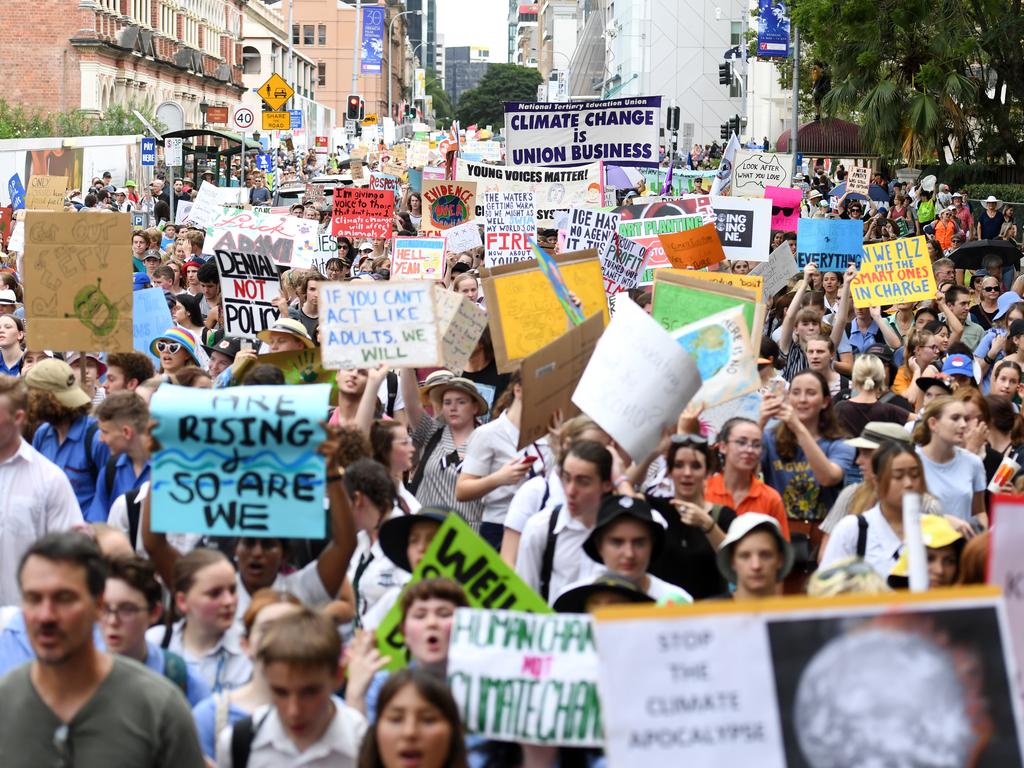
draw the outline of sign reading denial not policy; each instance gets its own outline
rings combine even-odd
[[[256,339],[258,333],[266,329],[280,315],[273,301],[280,295],[280,285],[277,269],[271,256],[258,254],[226,251],[217,249],[214,254],[220,275],[223,317],[226,336],[239,338]]]

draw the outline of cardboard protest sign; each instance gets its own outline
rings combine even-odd
[[[528,240],[537,236],[536,206],[533,192],[500,192],[498,193],[485,193],[483,197],[487,218],[485,228],[485,264],[489,267],[512,263],[529,259],[533,257]]]
[[[574,302],[556,261],[549,253],[538,246],[535,240],[531,239],[530,243],[531,249],[537,261],[538,266],[547,279],[568,319],[575,325],[581,324],[585,318],[581,310]]]
[[[60,212],[64,210],[64,199],[68,186],[68,180],[63,176],[33,175],[29,176],[28,185],[25,191],[24,206],[27,210],[50,211]]]
[[[133,286],[126,244],[130,242],[131,228],[129,214],[84,215],[73,212],[30,211],[25,216],[25,254],[23,259],[27,342],[28,348],[61,351],[82,351],[127,352],[133,350]]]
[[[802,195],[801,190],[797,189],[769,186],[765,188],[764,197],[772,201],[772,215],[770,227],[772,231],[795,232],[800,218]]]
[[[534,192],[536,205],[537,226],[551,229],[554,225],[554,212],[577,206],[597,207],[603,204],[604,194],[604,176],[601,163],[597,162],[575,168],[511,167],[469,162],[460,158],[457,162],[456,178],[461,181],[475,181],[477,185],[477,219],[486,217],[482,206],[483,194],[497,192]]]
[[[776,296],[780,291],[788,286],[789,280],[800,272],[789,243],[785,242],[773,251],[768,261],[757,264],[747,276],[758,275],[764,277],[764,294],[770,298]]]
[[[362,160],[353,159],[350,162],[349,168],[351,177],[353,181],[359,181],[364,179],[364,164]]]
[[[766,261],[769,255],[771,232],[770,226],[772,203],[765,199],[742,199],[727,197],[712,197],[716,215],[716,224],[726,257],[731,260],[743,260],[757,262]]]
[[[478,223],[474,220],[448,229],[443,232],[446,243],[446,250],[451,253],[461,253],[483,246]]]
[[[760,339],[765,309],[764,305],[758,303],[755,291],[695,278],[691,271],[659,270],[656,275],[651,316],[667,331],[671,332],[727,309],[739,306],[743,308],[749,339]]]
[[[649,249],[636,241],[626,238],[616,238],[616,247],[612,254],[603,261],[602,268],[606,292],[610,297],[616,294],[636,287],[643,275]]]
[[[568,330],[561,336],[524,359],[521,365],[522,397],[523,404],[517,449],[522,449],[545,435],[552,415],[559,410],[566,419],[578,414],[579,410],[573,402],[571,397],[604,330],[604,323],[600,314],[594,314],[582,323]]]
[[[337,371],[323,368],[320,349],[318,347],[311,349],[293,350],[284,352],[261,354],[258,358],[259,363],[270,365],[281,370],[288,385],[299,385],[326,384],[330,386],[330,395],[329,402],[335,405],[337,401],[337,388],[336,383]]]
[[[753,292],[758,304],[763,302],[763,277],[754,274],[740,275],[723,272],[713,272],[689,270],[683,273],[690,277],[707,282],[728,285]]]
[[[855,307],[872,307],[907,302],[915,302],[934,298],[937,288],[925,236],[904,238],[886,242],[863,245],[863,254],[858,272],[851,281],[851,293]]]
[[[1006,612],[1017,664],[1018,689],[1024,696],[1024,670],[1021,665],[1024,661],[1024,563],[1019,555],[1024,544],[1024,499],[1018,496],[997,495],[992,497],[990,505],[991,533],[987,579],[988,583],[1002,589],[1006,604]]]
[[[464,296],[435,285],[434,292],[439,331],[442,336],[442,360],[445,368],[458,375],[463,372],[487,324],[487,313],[476,304]]]
[[[761,768],[807,768],[878,765],[1021,766],[1021,723],[1003,602],[994,589],[981,587],[923,593],[849,594],[822,599],[791,597],[754,601],[707,601],[689,606],[614,606],[596,612],[596,638],[600,653],[599,676],[608,765],[674,768],[681,766],[757,766]]]
[[[488,315],[498,372],[511,372],[521,360],[562,335],[570,325],[548,281],[533,259],[529,261],[506,265],[482,272],[482,287],[490,310]],[[607,302],[600,264],[593,250],[576,253],[560,254],[554,257],[568,287],[582,303],[582,310],[585,318],[599,312],[607,323]]]
[[[691,357],[643,310],[632,302],[624,301],[617,306],[615,315],[602,335],[572,396],[572,402],[593,419],[638,463],[646,458],[659,442],[663,428],[674,424],[685,406],[701,386],[701,377]]]
[[[704,403],[706,407],[713,407],[755,391],[762,385],[756,363],[757,356],[746,326],[742,307],[733,307],[685,326],[672,332],[672,336],[694,360],[703,382],[701,389],[692,397],[695,401]]]
[[[268,257],[276,264],[288,268],[307,268],[334,255],[338,245],[332,238],[320,236],[318,222],[292,216],[244,210],[224,209],[215,216],[207,230],[202,253],[212,257],[217,250],[250,253]]]
[[[767,186],[787,187],[792,184],[793,155],[789,154],[781,154],[768,151],[739,149],[736,153],[732,177],[732,196],[742,197],[763,198]]]
[[[422,197],[422,216],[420,226],[420,232],[441,232],[463,224],[476,218],[476,183],[469,181],[443,181],[431,180],[423,182]]]
[[[422,169],[429,161],[429,154],[430,150],[428,142],[422,141],[411,141],[407,154],[407,165],[412,168]]]
[[[847,182],[846,190],[847,194],[857,194],[868,195],[870,185],[871,173],[871,168],[867,166],[854,166],[849,169],[846,180]]]
[[[160,359],[151,352],[150,345],[153,339],[162,334],[174,324],[163,289],[159,287],[153,287],[132,292],[132,302],[133,344],[134,350],[146,354],[157,365]]]
[[[393,211],[397,206],[401,199],[402,189],[402,182],[396,175],[371,171],[369,183],[369,189],[379,191],[387,190],[392,192],[393,198]]]
[[[564,246],[564,251],[578,251],[592,248],[596,250],[602,264],[611,257],[617,247],[618,235],[619,215],[585,208],[573,207],[569,212],[567,229]]]
[[[231,536],[318,538],[325,537],[324,490],[325,459],[316,451],[324,436],[319,423],[326,416],[330,386],[312,385],[299,390],[286,386],[233,387],[227,390],[206,390],[163,384],[151,400],[151,411],[157,424],[152,433],[162,447],[152,458],[152,526],[154,531]]]
[[[218,187],[210,182],[203,180],[198,193],[189,211],[187,220],[202,228],[210,227],[216,218],[222,214],[222,199]]]
[[[407,586],[426,579],[440,577],[452,579],[463,587],[470,606],[476,608],[510,610],[540,614],[552,614],[549,605],[517,575],[513,568],[502,561],[499,553],[470,528],[458,514],[449,514],[432,540],[423,558],[417,566]],[[382,656],[388,656],[392,660],[384,669],[395,670],[406,666],[408,662],[404,639],[401,632],[401,600],[399,599],[381,622],[376,631],[377,647]]]
[[[319,287],[320,320],[320,340],[324,367],[337,370],[372,367],[382,363],[397,367],[434,367],[439,363],[440,340],[437,327],[432,286],[424,281],[354,281],[346,283],[321,283]]]
[[[851,263],[859,263],[862,254],[863,232],[863,222],[855,220],[801,218],[799,222],[797,244],[797,267],[802,270],[807,263],[814,262],[820,271],[835,271],[842,274]]]
[[[704,218],[698,214],[671,215],[632,219],[621,217],[618,231],[620,243],[623,239],[632,240],[647,249],[646,262],[640,284],[645,285],[653,281],[653,274],[657,269],[670,267],[671,263],[666,255],[660,239],[661,235],[688,231],[704,225]]]
[[[389,239],[392,233],[395,194],[392,190],[377,190],[349,187],[340,187],[335,189],[332,213],[332,235],[337,236],[347,236],[351,238],[374,238]]]
[[[270,326],[279,317],[279,311],[273,302],[281,294],[277,268],[269,256],[253,253],[217,249],[214,256],[220,276],[222,318],[226,336],[256,340],[257,335]]]
[[[599,658],[594,644],[593,619],[587,614],[534,614],[458,607],[452,623],[447,676],[449,686],[468,732],[500,741],[572,747],[603,747],[600,699],[597,686]],[[532,712],[533,716],[519,716],[520,712]]]
[[[662,234],[659,238],[672,267],[679,269],[702,269],[724,260],[725,255],[716,225],[709,223],[687,232]]]
[[[417,279],[440,280],[443,276],[445,269],[445,239],[437,237],[394,237],[393,244],[391,266],[391,276],[396,279]]]
[[[560,103],[505,102],[506,163],[511,166],[536,165],[555,167],[575,166],[592,161],[603,161],[622,166],[657,166],[659,162],[659,141],[661,96]]]

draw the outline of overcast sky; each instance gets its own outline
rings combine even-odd
[[[491,61],[500,62],[507,62],[508,30],[508,0],[436,0],[438,33],[444,36],[444,47],[461,46],[477,46],[489,48]]]

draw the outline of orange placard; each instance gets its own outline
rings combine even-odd
[[[708,223],[696,228],[680,232],[658,235],[667,257],[675,269],[701,269],[724,260],[725,254],[714,223]]]

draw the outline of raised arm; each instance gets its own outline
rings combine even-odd
[[[356,412],[356,427],[369,438],[378,402],[377,396],[381,384],[385,379],[389,371],[389,367],[385,363],[369,370],[367,376],[367,382]]]
[[[425,412],[420,401],[418,384],[415,368],[403,368],[399,373],[400,390],[404,401],[404,409],[408,418],[409,429],[415,429],[420,423]]]
[[[816,264],[808,263],[803,270],[804,277],[797,286],[794,296],[784,316],[780,331],[779,346],[782,353],[788,355],[792,344],[792,337],[796,320],[796,315],[799,311],[803,297],[810,283],[810,276],[817,272]]]

